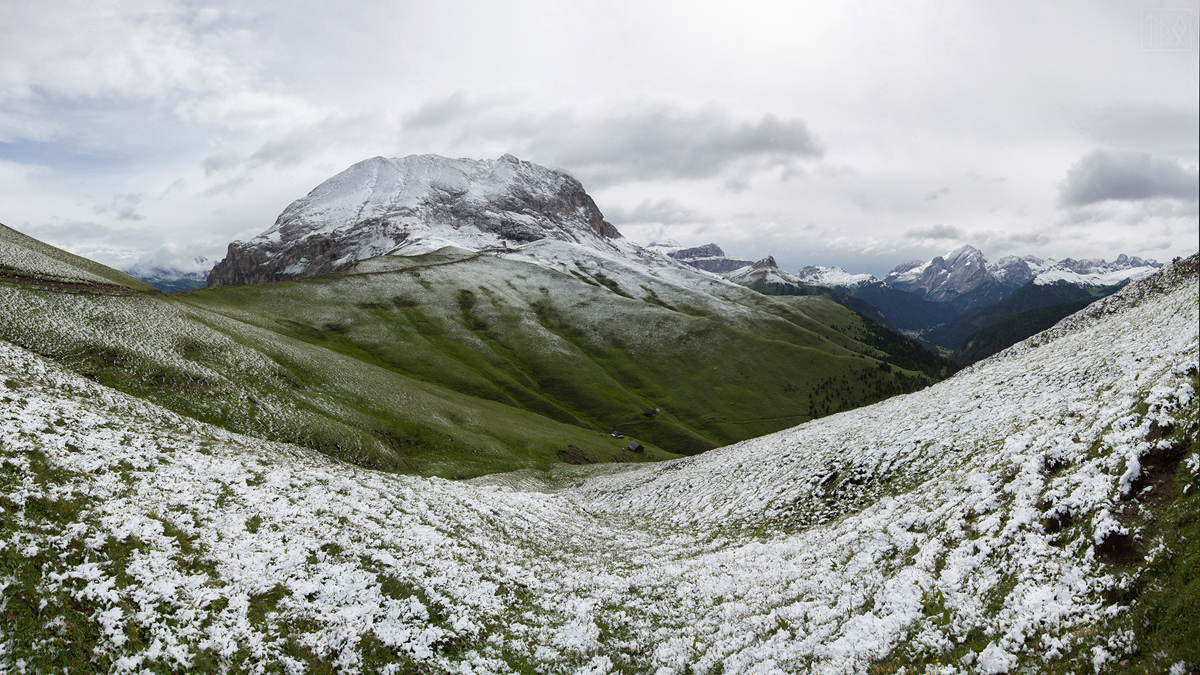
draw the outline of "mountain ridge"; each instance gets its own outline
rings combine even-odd
[[[505,155],[496,160],[450,159],[434,155],[415,155],[396,159],[376,157],[355,164],[318,185],[309,194],[287,206],[270,229],[248,241],[231,243],[226,257],[215,266],[207,279],[210,287],[264,283],[305,278],[340,270],[361,259],[397,253],[420,254],[450,245],[476,250],[499,248],[550,238],[616,251],[612,241],[622,239],[621,234],[606,220],[578,181],[568,175]]]

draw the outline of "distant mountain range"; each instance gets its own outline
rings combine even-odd
[[[203,289],[166,295],[142,281],[0,226],[0,530],[1,672],[287,672],[560,673],[1192,672],[1200,661],[1197,568],[1197,255],[1140,276],[1151,261],[989,261],[972,248],[899,267],[891,283],[824,267],[787,273],[771,255],[720,274],[702,268],[733,260],[716,247],[638,246],[608,225],[576,180],[511,158],[477,162],[427,157],[362,162],[296,202],[262,236],[234,243]],[[918,330],[964,360],[994,356],[963,370],[885,326],[946,310],[951,317]]]
[[[852,274],[839,267],[806,266],[793,276],[775,268],[767,279],[764,260],[726,274],[729,279],[763,292],[801,294],[803,286],[823,286],[868,304],[895,326],[916,338],[953,353],[968,334],[981,329],[1001,318],[1062,304],[1096,300],[1112,292],[1131,279],[1146,275],[1162,266],[1156,261],[1120,255],[1111,263],[1101,260],[1048,260],[1030,256],[1008,256],[992,263],[975,247],[964,246],[927,261],[908,261],[898,266],[882,280],[868,274]],[[1011,344],[1047,327],[1048,316],[1064,316],[1065,307],[1057,311],[1040,311],[1037,319],[1010,321],[1004,334],[1015,339],[989,338],[984,341],[993,346]],[[979,349],[956,352],[958,363],[969,363]],[[871,316],[876,316],[842,300],[842,304]]]
[[[208,288],[168,296],[96,303],[87,295],[60,295],[50,307],[23,287],[3,290],[0,337],[66,362],[96,380],[239,432],[298,443],[364,466],[452,477],[550,465],[555,461],[598,462],[630,457],[609,433],[623,434],[643,445],[635,460],[692,454],[930,385],[954,372],[954,365],[911,340],[838,304],[839,292],[815,286],[811,294],[768,296],[628,241],[605,220],[577,180],[512,157],[480,161],[423,156],[361,161],[285,208],[273,227],[247,242],[235,242],[208,276]],[[14,265],[31,256],[31,244],[11,247]],[[162,271],[145,264],[140,269],[148,278],[162,277]]]
[[[1161,267],[1161,263],[1121,254],[1111,263],[1104,260],[1044,259],[1033,256],[1005,256],[992,264],[979,249],[966,245],[927,261],[912,260],[900,264],[882,280],[868,273],[853,274],[840,267],[814,265],[801,268],[793,275],[776,271],[774,283],[828,287],[865,300],[878,307],[900,328],[915,331],[944,322],[965,311],[1002,300],[1030,282],[1041,285],[1063,282],[1079,287],[1113,287]],[[672,240],[652,242],[646,248],[706,271],[727,275],[730,279],[751,284],[764,282],[766,278],[754,271],[763,269],[765,259],[756,263],[728,255],[715,243],[688,248]],[[770,257],[772,269],[779,270]]]
[[[753,264],[749,260],[733,257],[728,257],[716,243],[710,243],[696,247],[687,248],[680,246],[674,241],[669,240],[660,242],[652,242],[647,248],[696,268],[719,274],[731,272]]]
[[[1120,255],[1113,261],[1006,256],[992,263],[973,246],[963,246],[927,261],[904,261],[882,279],[836,267],[806,266],[793,275],[779,268],[771,256],[757,262],[728,255],[715,243],[687,247],[675,241],[657,241],[643,247],[621,237],[575,178],[507,155],[495,160],[450,159],[427,154],[393,159],[377,157],[360,162],[324,182],[285,209],[273,226],[249,241],[232,241],[226,257],[214,266],[202,257],[175,267],[144,259],[128,273],[166,292],[207,287],[248,285],[309,278],[343,270],[358,262],[381,255],[415,256],[451,246],[477,252],[514,252],[536,242],[554,241],[576,245],[618,258],[650,264],[656,256],[727,279],[771,296],[822,296],[939,349],[953,352],[965,336],[1006,315],[1104,296],[1129,280],[1161,267],[1154,261]],[[1065,284],[1078,292],[1028,289],[1020,302],[997,304],[1027,286],[1060,288]]]

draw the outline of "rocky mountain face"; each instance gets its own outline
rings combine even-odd
[[[913,293],[931,301],[950,303],[961,311],[971,307],[996,301],[1004,297],[1016,287],[999,281],[988,268],[987,260],[979,250],[969,246],[964,246],[942,256],[938,256],[927,262],[916,263],[910,261],[899,266],[886,276],[884,282],[895,288]]]
[[[1038,284],[1052,284],[1064,281],[1077,286],[1114,286],[1132,278],[1147,274],[1162,266],[1155,261],[1121,255],[1111,263],[1099,259],[1079,260],[1068,258],[1058,261],[1030,256],[1007,256],[990,263],[979,250],[968,245],[927,261],[911,261],[901,264],[885,277],[885,283],[934,301],[949,303],[961,312],[1001,300],[1032,281]]]
[[[801,282],[817,285],[844,288],[848,288],[866,283],[878,282],[877,278],[870,274],[852,274],[837,266],[829,267],[818,265],[812,265],[801,268],[796,275]]]
[[[777,264],[772,255],[746,266],[740,267],[724,276],[740,284],[750,286],[753,282],[781,283],[793,285],[798,285],[802,283],[794,276],[781,269]]]
[[[716,243],[709,243],[704,245],[692,248],[680,249],[668,254],[672,258],[696,268],[719,274],[727,273],[751,265],[751,261],[740,258],[728,257]]]
[[[451,245],[477,250],[506,247],[547,239],[571,242],[603,250],[616,250],[612,242],[622,235],[607,221],[578,181],[570,176],[506,155],[496,160],[449,159],[432,154],[392,159],[377,157],[360,162],[331,178],[286,208],[270,229],[248,242],[231,242],[226,258],[216,265],[207,279],[208,287],[255,284],[306,278],[340,270],[360,260],[386,254],[418,254]]]
[[[670,257],[674,253],[685,248],[678,242],[671,239],[655,241],[645,246],[646,250],[652,251],[661,255]]]

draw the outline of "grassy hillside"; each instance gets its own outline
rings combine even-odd
[[[96,287],[129,292],[158,293],[153,287],[125,274],[54,247],[0,224],[0,280],[7,280],[30,284],[60,285],[69,284],[74,291],[81,286],[86,290]]]
[[[378,258],[338,274],[298,283],[215,289],[183,295],[181,302],[463,393],[602,431],[617,430],[686,455],[798,423],[815,416],[810,400],[821,398],[820,415],[919,387],[942,375],[945,362],[908,358],[893,372],[880,367],[908,344],[902,339],[878,349],[880,332],[857,315],[820,298],[772,299],[726,284],[711,292],[624,270],[614,273],[610,260],[575,259],[569,273],[519,260],[448,249],[418,258]],[[650,418],[642,412],[657,408],[663,412]]]
[[[696,456],[646,465],[562,466],[457,482],[364,470],[302,448],[235,435],[86,380],[28,351],[0,344],[0,672],[61,672],[598,674],[905,673],[1191,673],[1200,665],[1199,459],[1197,449],[1197,282],[1195,257],[1061,322],[1056,328],[922,391]]]
[[[88,292],[19,283],[0,283],[0,337],[52,358],[93,379],[203,421],[264,438],[297,443],[363,466],[453,478],[566,462],[643,461],[695,453],[927,385],[945,372],[946,362],[918,362],[905,355],[906,343],[888,343],[860,317],[820,298],[774,300],[730,284],[704,280],[712,287],[695,289],[670,272],[614,271],[615,261],[578,259],[574,250],[562,251],[564,270],[520,260],[448,249],[419,258],[378,258],[331,277],[268,286],[214,289],[174,297]],[[613,429],[648,446],[646,453],[628,453]]]

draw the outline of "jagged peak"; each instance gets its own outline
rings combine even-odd
[[[707,257],[726,257],[725,252],[716,244],[711,242],[701,246],[684,249],[675,252],[672,256],[678,259],[687,259]]]
[[[898,264],[889,274],[889,276],[895,274],[901,274],[928,264],[928,261],[914,259],[910,259]]]
[[[986,258],[980,250],[970,245],[963,245],[946,253],[941,257],[946,264],[954,265],[969,264],[976,261],[982,261],[986,262]]]

